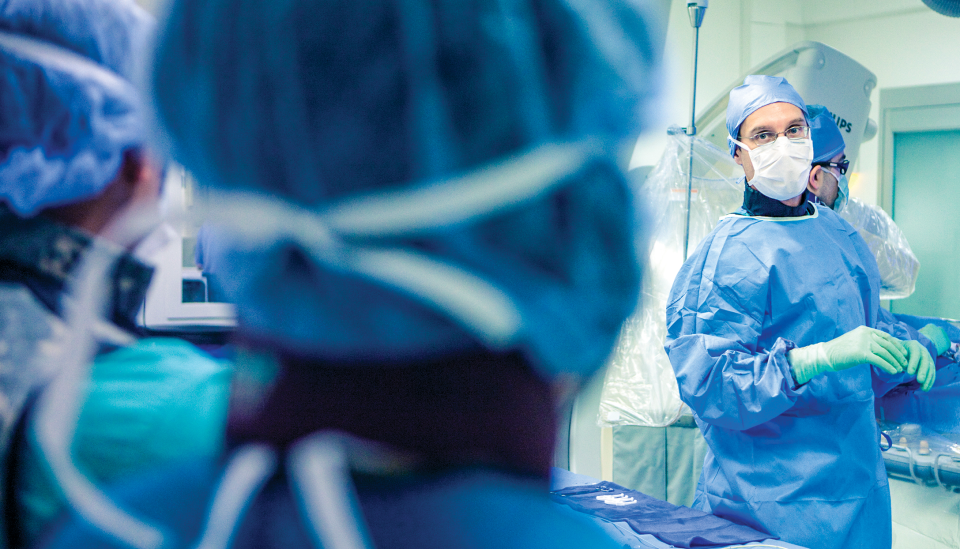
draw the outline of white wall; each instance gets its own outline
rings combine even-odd
[[[880,88],[960,82],[960,20],[940,15],[927,8],[920,0],[712,0],[701,29],[700,56],[697,97],[698,110],[708,104],[750,69],[784,48],[805,39],[822,42],[854,58],[877,75],[878,85],[873,94],[871,117],[878,122]],[[661,121],[645,138],[635,156],[634,164],[654,164],[667,141],[663,135],[670,122],[684,127],[689,124],[693,32],[686,13],[686,0],[672,0],[665,52],[667,90]],[[852,195],[875,205],[879,200],[877,181],[879,139],[861,145],[860,156],[851,181]]]
[[[686,8],[686,0],[673,0],[670,9],[664,56],[664,94],[661,105],[657,106],[657,120],[648,128],[634,152],[633,165],[652,165],[656,163],[666,144],[666,130],[670,125],[687,126],[690,121],[694,29],[690,25]],[[739,47],[741,34],[742,0],[714,0],[708,9],[700,33],[699,60],[697,91],[697,101],[698,109],[708,105],[721,90],[728,88],[746,68],[741,69],[741,63],[749,67],[749,59],[742,60]]]
[[[799,0],[713,0],[707,10],[700,32],[699,58],[697,88],[697,106],[698,112],[735,84],[739,84],[742,76],[751,68],[783,49],[803,39],[802,13]],[[690,26],[685,0],[672,0],[665,46],[664,104],[660,108],[660,122],[649,129],[635,152],[634,165],[654,165],[666,143],[665,131],[670,124],[686,127],[690,122],[694,28]]]
[[[866,0],[854,0],[851,4],[861,4],[860,9],[850,11],[835,19],[818,21],[805,27],[805,39],[820,41],[854,58],[877,75],[878,90],[884,88],[960,82],[960,20],[937,14],[917,0],[887,0],[874,9],[870,9],[873,3]],[[851,181],[852,194],[869,203],[879,203],[879,190],[877,184],[879,138],[862,144],[856,172],[860,175],[859,181]],[[879,122],[879,91],[874,91],[871,118]],[[828,0],[804,0],[811,4],[835,4]]]
[[[700,34],[697,100],[698,109],[705,107],[750,69],[786,47],[805,39],[822,42],[854,58],[877,75],[878,85],[873,94],[871,117],[878,122],[879,89],[884,88],[960,82],[960,20],[940,15],[927,8],[920,0],[713,0],[707,10]],[[633,164],[654,165],[666,144],[666,128],[672,124],[688,126],[690,115],[693,33],[687,14],[686,0],[664,0],[670,2],[665,51],[664,96],[653,121],[635,152]],[[861,145],[860,156],[851,181],[852,195],[875,205],[879,200],[877,181],[879,139]],[[166,0],[137,0],[144,7],[156,12]]]
[[[138,5],[156,15],[163,4],[166,0],[135,0]]]

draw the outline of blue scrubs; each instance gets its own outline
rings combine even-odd
[[[792,543],[820,549],[883,548],[891,547],[891,514],[889,488],[878,444],[879,431],[874,417],[874,397],[906,379],[904,373],[892,377],[868,365],[820,375],[801,387],[796,384],[785,353],[792,348],[827,341],[862,325],[877,327],[880,279],[875,259],[858,233],[830,209],[814,206],[811,215],[794,218],[767,218],[736,215],[724,217],[681,268],[668,299],[666,351],[677,375],[682,400],[692,408],[709,447],[693,507],[768,532]]]

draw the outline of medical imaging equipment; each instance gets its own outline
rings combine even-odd
[[[804,41],[780,52],[753,68],[744,75],[759,74],[785,77],[807,103],[823,105],[832,113],[844,139],[846,156],[851,166],[855,165],[861,143],[871,139],[877,134],[877,123],[869,118],[871,103],[870,97],[877,84],[876,76],[864,66],[848,56],[820,42]],[[730,90],[742,84],[742,76],[729,86],[697,117],[697,125],[703,138],[722,148],[727,148],[727,131],[725,125],[726,111]]]
[[[233,305],[209,300],[211,293],[207,277],[194,263],[193,253],[199,226],[196,211],[203,198],[201,189],[185,169],[177,165],[172,165],[168,168],[162,196],[162,211],[165,223],[159,230],[149,236],[140,252],[156,269],[143,307],[137,320],[145,329],[163,331],[222,331],[231,329],[236,323]]]

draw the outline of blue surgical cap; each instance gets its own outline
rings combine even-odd
[[[248,2],[182,0],[175,2],[159,43],[154,88],[158,110],[172,138],[174,156],[207,185],[280,197],[286,202],[318,213],[355,197],[390,197],[389,193],[443,188],[447,180],[554,143],[598,142],[586,160],[532,200],[409,233],[348,238],[350,245],[412,253],[487,282],[510,299],[520,313],[520,336],[507,347],[522,351],[544,374],[588,373],[603,364],[623,320],[635,308],[639,279],[630,193],[614,157],[615,141],[641,131],[645,107],[658,80],[653,70],[660,57],[648,19],[636,2],[598,3],[586,0],[501,1],[311,0]],[[320,263],[294,238],[278,238],[266,245],[235,244],[223,259],[220,278],[244,329],[283,348],[329,360],[405,360],[477,347],[478,339],[448,314],[408,291]]]
[[[792,104],[798,107],[806,117],[807,112],[805,102],[785,78],[762,75],[749,75],[744,79],[744,84],[731,90],[726,113],[726,125],[729,136],[739,140],[740,126],[748,116],[757,110],[769,104],[780,102]],[[735,154],[736,146],[733,142],[728,142],[731,155]]]
[[[143,69],[147,46],[156,28],[151,16],[129,0],[0,0],[0,128],[0,196],[18,215],[30,217],[44,208],[80,201],[97,195],[117,176],[125,151],[143,145],[146,134],[142,103],[133,83]]]
[[[831,113],[823,105],[809,105],[807,108],[814,149],[813,163],[828,161],[845,150],[845,143],[841,133]]]

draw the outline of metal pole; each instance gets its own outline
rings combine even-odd
[[[691,25],[695,30],[694,41],[690,124],[685,133],[690,139],[688,174],[688,184],[686,202],[686,219],[684,235],[684,249],[683,254],[684,262],[688,258],[690,233],[690,224],[694,155],[694,141],[697,131],[695,123],[696,109],[696,95],[698,63],[699,32],[709,0],[688,0],[687,4],[688,14]]]
[[[694,141],[697,131],[695,124],[696,86],[698,67],[698,63],[699,25],[702,21],[702,11],[698,18],[695,28],[694,44],[693,69],[691,104],[691,113],[690,124],[686,132],[690,139],[688,175],[688,184],[686,200],[686,217],[684,237],[684,247],[683,256],[685,262],[688,257],[689,247],[690,224],[692,191],[693,168],[694,160]],[[696,7],[698,11],[702,8]]]
[[[692,88],[691,105],[691,111],[689,131],[686,133],[689,135],[696,135],[695,116],[696,112],[695,107],[696,103],[696,99],[695,95],[697,86],[698,60],[698,55],[699,33],[700,28],[698,24],[695,28],[693,58]]]

